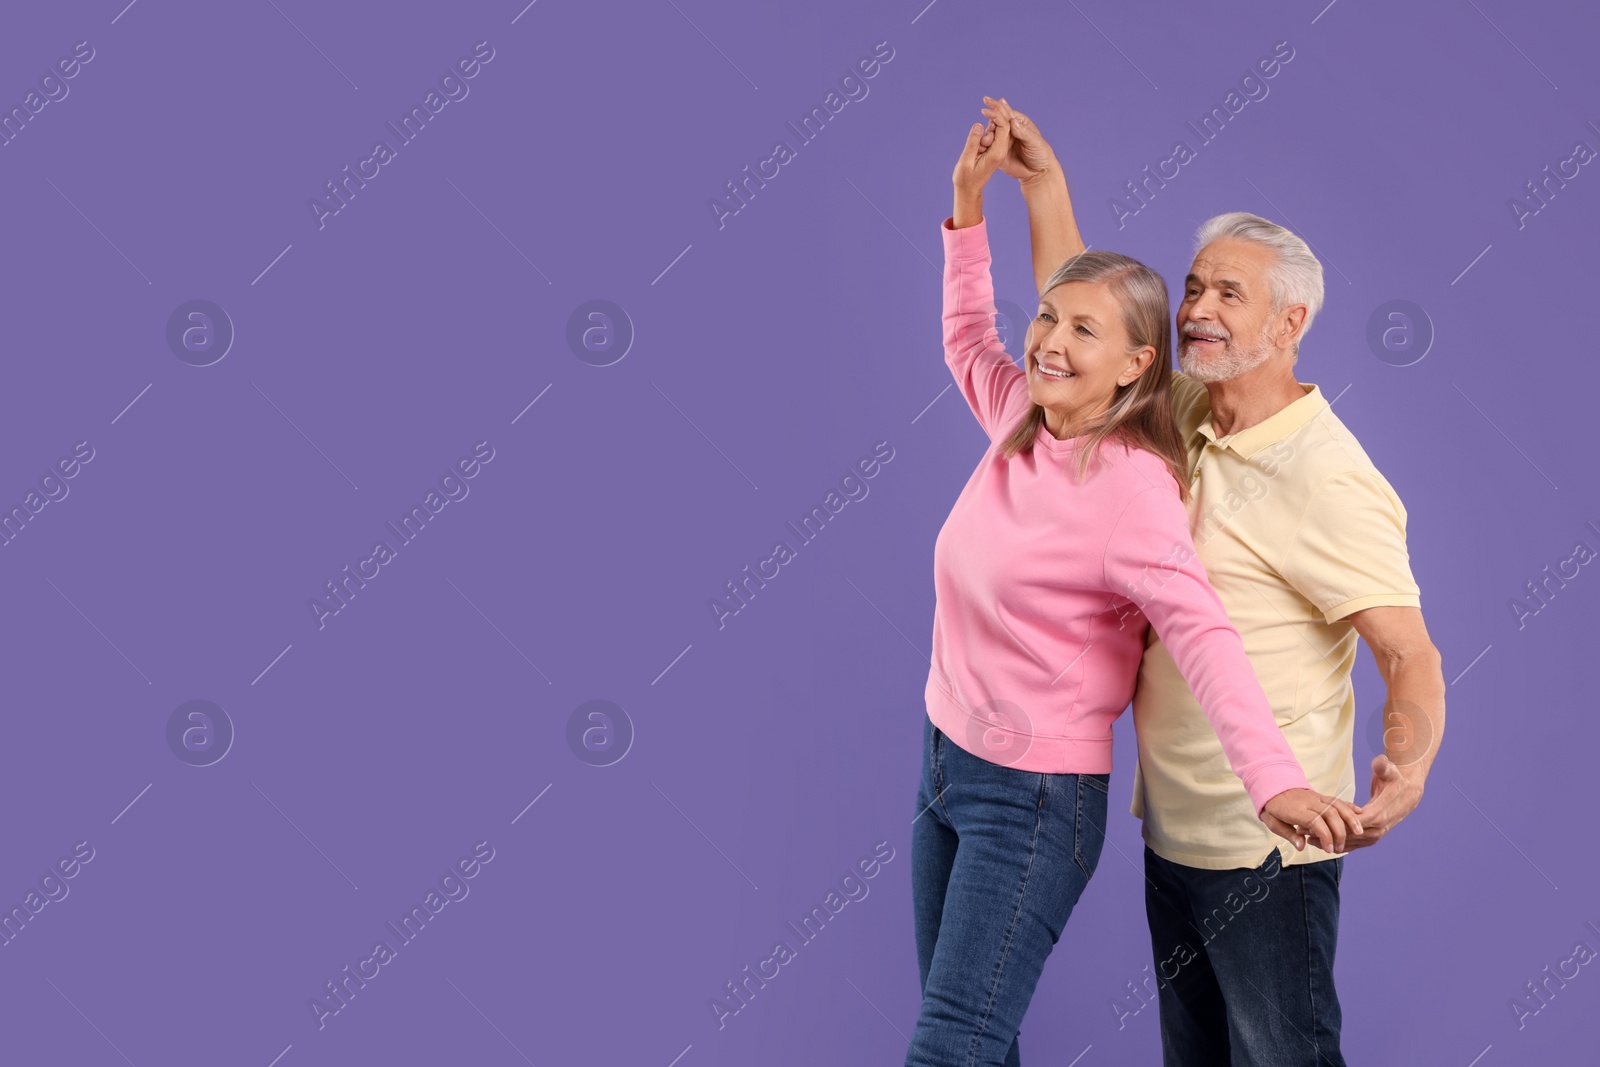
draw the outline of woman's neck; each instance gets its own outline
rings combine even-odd
[[[1045,407],[1044,412],[1044,423],[1048,432],[1058,440],[1068,440],[1082,435],[1093,426],[1098,416],[1081,417],[1073,419],[1064,414]]]

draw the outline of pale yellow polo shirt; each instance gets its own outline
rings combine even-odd
[[[1335,415],[1316,385],[1299,383],[1307,393],[1262,422],[1225,437],[1216,437],[1205,385],[1177,372],[1173,385],[1174,411],[1189,453],[1191,530],[1203,567],[1234,623],[1279,725],[1315,790],[1353,801],[1356,787],[1352,750],[1356,713],[1351,677],[1360,639],[1347,615],[1377,605],[1421,606],[1406,547],[1406,509],[1350,431]],[[1276,846],[1285,865],[1336,858],[1310,844],[1300,853],[1260,822],[1216,735],[1168,651],[1151,627],[1132,705],[1139,752],[1131,811],[1143,820],[1143,839],[1156,854],[1175,863],[1209,869],[1257,867]]]

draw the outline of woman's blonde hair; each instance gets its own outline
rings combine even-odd
[[[1174,417],[1171,399],[1171,322],[1166,284],[1156,272],[1128,256],[1105,250],[1090,249],[1070,259],[1053,273],[1043,289],[1047,293],[1065,282],[1080,281],[1105,284],[1120,307],[1131,351],[1149,345],[1156,353],[1151,365],[1131,383],[1116,388],[1110,406],[1086,430],[1090,438],[1078,452],[1077,475],[1081,478],[1102,443],[1114,436],[1126,446],[1144,448],[1165,460],[1179,488],[1180,499],[1188,501],[1187,453]],[[1035,403],[1001,445],[1001,455],[1008,460],[1020,451],[1030,451],[1044,422],[1045,409]]]

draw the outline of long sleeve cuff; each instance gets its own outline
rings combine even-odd
[[[947,260],[966,260],[987,259],[989,255],[986,220],[969,227],[953,228],[953,218],[947,217],[941,224],[941,231]]]
[[[1297,788],[1312,788],[1298,761],[1274,761],[1261,767],[1253,769],[1245,786],[1259,817],[1270,799],[1287,790]]]

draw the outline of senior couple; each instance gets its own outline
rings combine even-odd
[[[1164,279],[1132,258],[1082,243],[1061,166],[1035,125],[1001,99],[987,98],[954,169],[954,213],[944,223],[943,334],[947,366],[990,442],[935,543],[936,607],[911,871],[922,1008],[905,1062],[910,1067],[1019,1064],[1018,1030],[1045,963],[1102,854],[1112,759],[1112,723],[1131,702],[1139,755],[1130,810],[1142,820],[1144,894],[1166,1067],[1343,1067],[1340,1008],[1333,981],[1342,870],[1347,852],[1374,844],[1415,808],[1444,727],[1444,683],[1408,560],[1404,506],[1317,386],[1296,379],[1298,348],[1323,301],[1322,268],[1305,242],[1284,228],[1245,212],[1219,215],[1200,226],[1173,327]],[[997,332],[982,191],[997,170],[1019,180],[1028,208],[1039,303],[1016,365]],[[1388,692],[1386,750],[1372,761],[1369,800],[1355,805],[1353,667],[1360,637],[1367,641]],[[1406,731],[1430,741],[1420,755]]]

